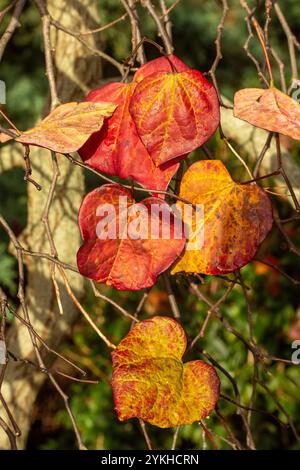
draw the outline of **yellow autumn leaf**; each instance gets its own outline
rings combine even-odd
[[[246,184],[239,184],[233,181],[224,164],[217,160],[198,161],[189,167],[182,179],[180,190],[181,197],[202,208],[202,216],[197,218],[196,207],[193,211],[189,226],[190,231],[186,248],[174,266],[171,272],[173,274],[180,272],[212,274],[223,274],[237,270],[249,262],[254,256],[259,245],[267,235],[272,226],[272,211],[270,199],[264,191],[254,183]],[[183,202],[178,202],[179,209],[183,206]]]
[[[53,151],[61,153],[70,153],[78,150],[93,133],[101,129],[105,118],[110,117],[116,108],[115,104],[107,102],[83,102],[79,103],[75,102],[71,102],[59,106],[54,110],[43,120],[33,128],[24,132],[15,140],[22,143],[44,147]]]
[[[213,410],[219,397],[220,382],[214,368],[210,365],[200,360],[183,363],[182,358],[185,351],[187,342],[185,333],[180,324],[171,318],[158,316],[139,322],[135,326],[121,342],[112,354],[113,362],[113,374],[112,383],[117,414],[121,421],[136,417],[162,428],[172,427],[185,424],[189,424],[203,419],[209,415]]]

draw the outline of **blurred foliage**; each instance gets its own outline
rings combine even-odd
[[[23,180],[24,172],[21,168],[11,170],[3,174],[0,173],[0,211],[4,216],[14,231],[17,235],[22,231],[26,224],[27,212],[27,203],[26,186]],[[10,255],[7,250],[8,237],[0,227],[0,285],[8,290],[8,292],[13,302],[13,296],[16,294],[17,286],[16,282],[17,278],[17,261],[15,257]]]
[[[7,92],[6,104],[6,112],[17,127],[24,130],[32,126],[45,105],[45,97],[47,94],[47,79],[45,75],[44,63],[43,46],[41,31],[41,23],[39,13],[29,2],[21,18],[21,25],[7,49],[0,66],[0,79],[5,80]],[[0,26],[0,36],[8,25],[9,18],[7,14]],[[0,0],[0,11],[10,2]]]
[[[16,292],[15,276],[16,277],[15,263],[12,257],[6,253],[6,243],[0,243],[0,257],[1,261],[0,280],[0,285],[6,287],[13,296]]]
[[[66,380],[60,382],[70,395],[72,407],[85,443],[89,448],[106,449],[144,449],[145,445],[137,420],[121,423],[116,419],[110,385],[111,363],[109,353],[89,326],[80,321],[74,327],[62,348],[64,353],[87,371],[89,378],[100,380],[99,384],[74,383]],[[34,6],[29,2],[21,19],[22,27],[18,29],[5,54],[0,71],[0,78],[7,83],[7,99],[6,112],[19,128],[28,128],[37,119],[47,102],[47,80],[45,76],[40,21]],[[292,351],[290,329],[299,314],[299,288],[269,267],[256,261],[241,270],[245,283],[249,287],[248,294],[252,306],[255,335],[259,344],[272,355],[290,359]],[[190,65],[206,72],[214,61],[216,28],[222,12],[220,0],[182,0],[171,14],[176,54]],[[244,11],[237,0],[230,0],[231,9],[226,24],[223,42],[223,58],[216,74],[221,92],[231,99],[235,90],[247,86],[259,86],[256,70],[243,49],[247,34]],[[243,345],[216,320],[211,320],[204,338],[199,345],[217,360],[238,383],[241,402],[247,404],[251,398],[253,366],[252,358]],[[47,383],[41,391],[35,412],[34,423],[29,437],[28,448],[57,449],[74,448],[74,438],[70,423],[62,405],[53,391]],[[255,408],[273,414],[275,419],[260,412],[252,412],[254,439],[260,449],[296,448],[295,439],[289,427],[280,427],[275,418],[287,423],[287,417],[272,398],[259,384],[256,391]],[[300,417],[298,368],[281,363],[269,363],[264,370],[261,366],[259,376],[297,424]],[[16,233],[20,233],[26,222],[26,187],[21,169],[0,176],[0,210],[12,225]],[[118,343],[131,327],[109,304],[95,300],[87,285],[85,305],[97,324],[102,327],[113,342]],[[194,337],[201,327],[207,312],[205,305],[188,292],[184,279],[178,278],[177,283],[173,282],[182,313],[182,323],[190,338]],[[294,256],[288,252],[286,244],[275,230],[260,249],[259,256],[281,268],[293,276],[299,276],[299,266]],[[130,24],[125,20],[102,34],[106,52],[123,61],[131,53]],[[246,320],[247,306],[241,288],[236,288],[221,307],[221,312],[245,337],[249,337]],[[4,251],[8,240],[1,234],[0,253],[0,281],[11,298],[15,293],[16,266],[14,258]],[[164,287],[160,282],[152,290],[143,310],[141,319],[155,314],[171,314]],[[178,440],[178,449],[200,449],[203,444],[203,433],[198,424],[181,428]],[[277,20],[273,17],[270,30],[271,41],[286,65],[286,77],[289,82],[291,77],[286,39]],[[233,405],[220,398],[219,409],[240,440],[245,440],[241,419]],[[143,293],[116,292],[104,286],[102,291],[133,313]],[[217,157],[227,160],[230,169],[238,179],[243,170],[236,159],[232,159],[217,136],[209,145]],[[98,0],[103,25],[123,14],[118,0]],[[215,302],[221,297],[228,283],[224,279],[206,276],[202,288]],[[290,25],[295,34],[299,34],[300,5],[298,0],[290,0],[282,3]],[[173,431],[147,426],[155,448],[170,448]],[[226,430],[214,413],[207,423],[208,428],[222,438],[228,437]],[[157,41],[154,25],[150,17],[140,10],[144,34]],[[232,385],[226,376],[219,370],[223,394],[235,399]],[[290,206],[274,197],[274,202],[283,217],[290,217]],[[257,38],[253,38],[250,44],[252,53],[262,61],[263,56]],[[300,236],[293,224],[288,224],[289,234],[299,246]],[[88,190],[99,184],[99,180],[88,173],[86,181]],[[153,46],[145,45],[148,59],[156,57],[158,52]],[[116,76],[110,65],[104,64],[104,77]],[[228,449],[226,442],[212,434],[219,448]],[[299,146],[294,146],[291,151],[295,159],[300,161]],[[263,2],[259,2],[258,18],[263,22]],[[199,348],[188,359],[202,356]],[[0,35],[8,23],[6,19],[0,26]],[[194,152],[191,161],[203,156],[198,152]],[[0,11],[9,2],[0,0]],[[276,68],[275,77],[277,83],[279,76]],[[208,449],[213,447],[208,439]],[[74,370],[66,370],[72,375]],[[66,366],[60,362],[60,368]]]

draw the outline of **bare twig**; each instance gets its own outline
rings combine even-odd
[[[164,25],[152,4],[151,0],[141,0],[142,4],[149,13],[153,19],[157,27],[158,33],[162,39],[167,54],[172,54],[173,50],[171,39],[168,34]]]
[[[0,40],[0,62],[1,62],[4,52],[17,27],[19,27],[20,26],[19,19],[24,8],[26,1],[27,0],[17,0],[19,1],[13,3],[15,6],[10,22],[2,36]],[[5,10],[1,13],[5,13],[10,10]]]

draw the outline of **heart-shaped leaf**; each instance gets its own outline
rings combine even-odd
[[[95,102],[99,101],[116,103],[118,106],[112,117],[107,120],[102,128],[99,132],[93,134],[82,147],[79,152],[86,164],[100,171],[125,179],[129,177],[138,182],[145,187],[152,189],[164,190],[168,185],[170,180],[179,167],[178,163],[167,164],[162,168],[157,168],[154,164],[147,150],[139,137],[134,123],[129,111],[129,103],[136,84],[134,82],[130,84],[120,83],[111,83],[93,91],[86,97],[87,101]]]
[[[234,182],[223,163],[217,160],[198,161],[189,167],[182,179],[180,191],[180,196],[203,208],[203,217],[196,218],[196,211],[194,210],[190,226],[191,230],[185,251],[172,270],[172,274],[179,272],[185,272],[209,274],[222,274],[234,271],[248,263],[254,256],[260,243],[264,240],[272,226],[272,211],[271,202],[265,192],[254,183],[248,184],[239,184]],[[204,242],[202,247],[203,238],[199,235],[202,230],[204,237]]]
[[[69,153],[77,151],[86,141],[91,134],[99,130],[102,126],[105,118],[110,117],[116,108],[114,103],[70,102],[59,106],[35,127],[22,133],[19,137],[15,139],[19,142],[46,148],[59,153]]]
[[[152,286],[156,281],[158,275],[167,269],[181,253],[185,244],[185,238],[182,230],[177,232],[174,225],[175,219],[170,207],[159,198],[150,197],[137,204],[133,199],[130,192],[121,186],[108,184],[93,191],[85,197],[79,212],[79,222],[84,242],[77,255],[77,262],[80,273],[101,283],[105,283],[121,290],[136,290]],[[176,227],[181,227],[181,221],[177,221]]]
[[[185,424],[189,424],[203,419],[209,415],[213,410],[219,397],[220,382],[214,368],[210,365],[200,360],[183,363],[182,358],[185,351],[187,342],[185,333],[180,324],[171,318],[155,316],[151,319],[139,322],[121,342],[112,354],[113,366],[112,384],[116,409],[119,419],[124,420],[136,417],[162,428],[172,427]]]
[[[220,113],[217,93],[213,85],[207,81],[199,71],[189,69],[182,72],[161,72],[153,73],[137,84],[131,100],[129,109],[137,128],[138,133],[156,166],[163,164],[179,156],[190,152],[205,143],[214,133],[219,125]]]
[[[300,140],[300,105],[290,97],[273,87],[266,90],[258,89],[244,89],[237,92],[234,98],[234,116],[248,122],[257,127],[265,129],[269,131],[276,132],[286,135],[295,139]]]
[[[191,69],[185,64],[176,56],[174,54],[162,57],[153,60],[146,63],[138,69],[135,73],[134,77],[134,81],[139,82],[141,81],[153,73],[162,72],[168,73],[175,72],[181,72],[186,71]]]

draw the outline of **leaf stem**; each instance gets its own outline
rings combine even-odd
[[[17,134],[21,134],[21,132],[19,130],[6,115],[3,110],[2,111],[0,107],[0,113],[2,116],[9,124],[11,126],[19,133]]]
[[[254,15],[251,19],[251,20],[256,31],[257,35],[262,47],[264,53],[269,74],[270,78],[270,87],[274,87],[274,80],[271,66],[267,50],[263,36],[260,25],[259,24]]]

